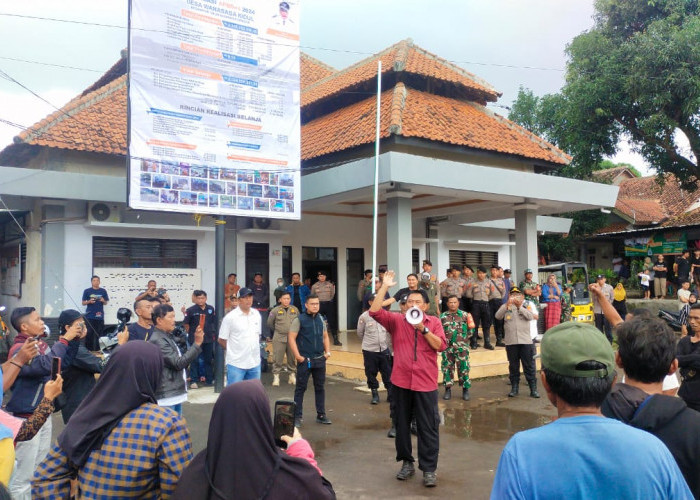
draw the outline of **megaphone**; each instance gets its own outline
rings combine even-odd
[[[414,307],[409,308],[406,312],[405,316],[408,323],[412,325],[416,325],[422,322],[424,317],[423,311],[419,308],[414,306]]]

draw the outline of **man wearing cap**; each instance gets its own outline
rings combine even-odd
[[[602,292],[602,296],[596,293],[592,294],[592,298],[594,313],[594,319],[596,328],[605,334],[611,344],[613,340],[611,325],[605,317],[601,303],[601,300],[606,300],[612,305],[614,298],[614,290],[612,286],[606,283],[606,277],[600,273],[596,278],[596,282],[599,286]]]
[[[438,277],[434,274],[432,272],[433,265],[431,261],[426,259],[422,263],[422,267],[423,273],[428,273],[430,276],[430,281],[432,282],[436,282]]]
[[[461,289],[460,309],[471,314],[472,314],[472,305],[473,303],[470,290],[475,280],[473,268],[465,264],[462,269],[462,277],[457,279],[460,283]]]
[[[285,365],[289,372],[288,384],[292,385],[296,385],[296,364],[293,352],[288,342],[288,334],[291,324],[300,314],[300,310],[291,304],[291,296],[289,292],[285,290],[279,298],[280,304],[272,309],[267,321],[268,327],[273,334],[273,369],[272,367],[273,379],[272,386],[280,386],[280,374]],[[284,362],[285,353],[287,358],[286,366]]]
[[[533,303],[539,308],[539,299],[541,294],[541,290],[540,286],[537,282],[533,281],[533,270],[529,268],[525,270],[524,275],[525,279],[519,283],[518,288],[523,292],[525,299]]]
[[[273,24],[277,26],[284,27],[288,27],[294,24],[293,20],[289,18],[289,13],[290,7],[289,2],[283,1],[279,3],[279,13],[273,16]]]
[[[436,284],[431,279],[431,275],[427,272],[422,272],[419,287],[424,290],[425,290],[428,296],[429,303],[428,314],[438,317],[440,314],[440,294]]]
[[[505,347],[505,343],[503,342],[504,332],[504,326],[503,321],[495,318],[495,314],[502,304],[506,292],[505,289],[505,284],[502,277],[500,275],[500,268],[493,264],[490,269],[490,280],[493,284],[495,288],[489,296],[489,306],[491,313],[496,339],[496,346]]]
[[[477,278],[472,284],[469,290],[469,296],[472,300],[472,315],[475,325],[475,331],[471,338],[470,349],[478,349],[478,343],[477,339],[479,326],[481,326],[484,340],[484,348],[493,350],[494,348],[490,341],[490,331],[492,323],[492,318],[489,303],[489,299],[495,292],[496,288],[491,280],[486,278],[486,268],[480,265],[477,269]]]
[[[318,271],[318,280],[311,288],[311,293],[319,297],[320,303],[320,313],[326,320],[328,326],[328,330],[332,337],[334,346],[342,346],[342,343],[339,341],[336,322],[335,307],[335,285],[327,280],[327,275],[325,271]]]
[[[451,392],[453,373],[457,368],[459,385],[463,388],[462,399],[466,401],[470,400],[469,391],[471,384],[469,378],[469,351],[468,344],[470,335],[474,335],[475,325],[472,317],[469,313],[459,310],[459,298],[455,294],[447,300],[447,309],[440,317],[446,337],[447,347],[442,353],[442,362],[441,366],[445,388],[443,399],[447,400],[451,399]]]
[[[446,310],[447,306],[447,298],[452,295],[461,295],[461,282],[455,276],[455,269],[449,267],[446,272],[446,279],[439,283],[442,308],[442,310]]]
[[[601,407],[603,415],[644,430],[658,437],[669,448],[695,497],[700,499],[700,413],[689,408],[682,398],[663,395],[663,383],[668,373],[675,377],[678,366],[676,355],[676,336],[666,323],[656,318],[642,320],[635,318],[616,327],[617,340],[619,348],[615,359],[617,366],[625,371],[625,381],[615,385]]]
[[[522,364],[524,374],[530,388],[530,396],[534,398],[541,397],[537,391],[536,370],[534,358],[535,350],[531,334],[530,322],[533,318],[533,314],[528,308],[521,290],[513,286],[509,292],[509,300],[499,308],[495,315],[499,319],[504,321],[506,353],[509,364],[509,377],[511,385],[511,390],[507,397],[514,397],[519,394],[520,366]]]
[[[421,322],[414,324],[409,323],[404,314],[382,310],[382,300],[374,300],[368,314],[384,327],[391,334],[394,351],[394,361],[391,378],[392,386],[392,396],[395,400],[396,450],[396,460],[402,462],[402,467],[396,477],[400,480],[406,480],[415,474],[414,461],[411,439],[411,420],[414,415],[417,422],[419,467],[424,473],[424,485],[430,487],[435,486],[437,481],[436,474],[439,450],[439,417],[437,401],[438,378],[437,361],[437,353],[446,349],[446,340],[442,325],[438,318],[425,314]],[[418,308],[425,312],[428,308],[427,295],[424,290],[409,290],[406,306]],[[377,294],[381,298],[389,288],[396,285],[394,271],[387,271]]]
[[[510,269],[505,269],[503,272],[503,279],[505,291],[504,297],[502,299],[502,304],[506,303],[508,299],[510,290],[514,285],[511,279],[512,273]]]
[[[239,306],[226,314],[221,323],[218,340],[220,345],[226,352],[227,378],[227,386],[242,380],[255,379],[260,379],[261,371],[260,343],[262,332],[262,320],[259,311],[252,307],[253,303],[253,290],[244,287],[239,290]]]
[[[569,500],[597,498],[676,499],[691,499],[692,495],[670,452],[660,440],[649,433],[602,416],[601,406],[616,379],[614,356],[611,346],[592,325],[572,322],[559,325],[548,331],[541,343],[542,381],[549,400],[557,409],[558,418],[549,424],[514,434],[505,447],[498,465],[490,499],[565,498]]]

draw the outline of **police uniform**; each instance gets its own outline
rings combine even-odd
[[[489,306],[492,316],[497,345],[501,345],[503,340],[504,330],[503,321],[495,318],[495,314],[503,303],[503,297],[505,294],[505,285],[502,278],[489,278],[494,285],[496,287],[489,297]]]
[[[273,364],[272,373],[277,375],[282,371],[285,353],[287,357],[286,367],[291,377],[296,371],[296,361],[291,347],[288,343],[288,334],[292,321],[298,317],[300,313],[296,306],[291,305],[285,308],[281,305],[275,307],[271,310],[267,320],[267,326],[273,334]]]
[[[518,394],[520,375],[520,365],[522,362],[523,372],[531,390],[531,395],[536,393],[536,373],[534,357],[535,353],[535,348],[531,334],[530,325],[533,315],[527,308],[527,304],[524,302],[519,308],[514,305],[503,304],[496,313],[496,318],[504,320],[504,325],[506,352],[509,363],[509,376],[512,390],[509,396]]]
[[[453,374],[456,365],[459,384],[463,389],[468,390],[471,385],[469,378],[469,353],[468,344],[470,335],[474,334],[475,326],[472,316],[464,311],[458,310],[454,313],[448,311],[443,313],[440,317],[446,337],[447,343],[447,347],[442,353],[442,362],[441,367],[443,375],[443,381],[447,389],[453,385]]]
[[[479,326],[481,326],[484,339],[484,347],[491,347],[490,338],[490,329],[492,325],[492,319],[489,304],[489,298],[496,288],[490,279],[486,278],[482,281],[476,279],[472,284],[470,288],[470,295],[472,299],[472,315],[475,325],[475,329],[471,339],[471,348],[475,350],[478,346],[477,337]]]
[[[447,300],[449,296],[454,295],[460,297],[462,293],[461,288],[461,280],[450,277],[440,283],[440,289],[441,301],[443,310],[447,310]]]
[[[326,319],[328,332],[332,335],[334,345],[342,345],[338,339],[337,327],[335,319],[335,306],[334,302],[335,290],[335,286],[331,282],[326,280],[327,281],[317,281],[311,288],[311,293],[318,296],[320,303],[319,313]]]
[[[466,312],[472,314],[473,300],[471,296],[471,287],[476,280],[473,276],[468,278],[460,278],[459,280],[462,293],[461,292],[460,309]]]

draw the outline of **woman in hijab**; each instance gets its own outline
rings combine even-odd
[[[192,457],[190,437],[183,420],[171,409],[160,407],[156,404],[156,394],[163,367],[163,357],[158,347],[143,341],[131,341],[115,350],[96,385],[79,406],[50,452],[38,468],[32,482],[32,499],[70,498],[71,479],[77,479],[79,498],[139,498],[166,499],[171,497],[181,473]]]
[[[198,500],[259,499],[274,500],[309,499],[318,500],[336,498],[330,483],[321,475],[308,442],[295,429],[295,436],[282,437],[288,444],[286,453],[275,445],[269,401],[260,380],[249,380],[230,385],[223,390],[213,409],[209,429],[207,448],[198,454],[183,474],[174,495],[175,500]]]
[[[613,291],[613,306],[620,316],[622,318],[626,318],[627,314],[626,295],[626,291],[622,282],[618,282],[616,286]]]

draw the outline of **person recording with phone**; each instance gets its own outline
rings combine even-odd
[[[11,324],[18,333],[13,346],[8,353],[10,357],[20,350],[26,341],[36,342],[39,354],[30,362],[23,366],[12,387],[12,397],[5,407],[8,412],[19,418],[26,419],[33,413],[43,396],[44,384],[50,380],[53,358],[61,358],[63,370],[70,367],[77,353],[81,339],[85,337],[87,330],[74,328],[61,335],[51,348],[43,341],[38,338],[45,334],[45,324],[37,311],[32,307],[19,307],[12,311]],[[30,482],[36,467],[49,451],[52,429],[52,422],[49,418],[34,438],[26,442],[18,443],[16,450],[17,465],[9,486],[9,489],[14,499],[31,499]]]
[[[331,484],[323,475],[316,461],[310,445],[301,435],[298,428],[294,427],[292,433],[280,437],[286,446],[285,450],[278,448],[270,414],[270,404],[264,388],[258,379],[242,381],[227,387],[222,391],[214,406],[211,417],[206,448],[195,457],[183,472],[172,500],[201,500],[239,498],[243,499],[256,498],[278,499],[283,498],[305,498],[317,500],[334,499],[336,495]]]
[[[194,335],[194,343],[185,353],[181,352],[173,337],[173,332],[175,328],[175,312],[171,305],[159,304],[153,308],[152,317],[155,328],[147,341],[160,348],[163,358],[163,371],[161,381],[156,393],[158,405],[171,408],[180,415],[182,414],[182,403],[187,401],[186,369],[202,352],[201,346],[204,339],[204,331],[199,325],[196,329]]]
[[[437,353],[445,350],[447,346],[442,323],[438,318],[425,314],[429,307],[427,293],[423,290],[408,290],[406,304],[408,308],[406,315],[382,309],[382,299],[389,288],[396,285],[394,271],[386,271],[381,286],[369,310],[369,315],[384,327],[390,333],[394,350],[394,362],[391,375],[392,397],[395,401],[396,439],[396,461],[402,461],[402,467],[395,477],[404,481],[415,474],[411,437],[411,420],[414,415],[417,423],[419,469],[423,471],[423,482],[426,487],[436,486],[437,480],[436,473],[439,449],[438,378]],[[408,321],[409,316],[417,316],[413,324]]]
[[[63,394],[57,401],[56,408],[61,410],[63,421],[66,425],[70,418],[85,397],[96,384],[95,374],[101,373],[104,366],[104,360],[92,354],[81,342],[72,364],[62,371],[64,381],[63,386]],[[87,329],[85,319],[77,310],[69,309],[61,312],[58,322],[59,331],[66,334],[72,330],[81,331]]]

